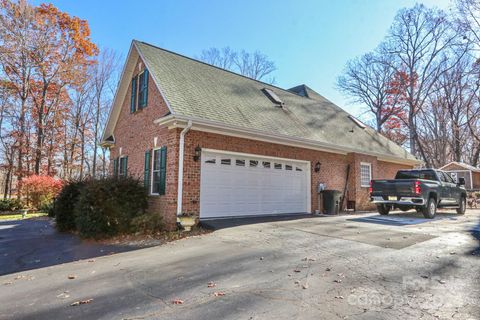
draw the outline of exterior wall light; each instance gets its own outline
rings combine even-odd
[[[194,156],[193,158],[196,163],[200,158],[201,156],[201,148],[198,144],[197,147],[196,146]]]
[[[319,172],[321,167],[321,163],[317,161],[314,167],[314,171],[317,172]]]

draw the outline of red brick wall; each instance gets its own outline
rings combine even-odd
[[[161,196],[151,196],[149,200],[149,211],[163,215],[168,225],[174,225],[176,221],[176,217],[170,213],[176,211],[176,193],[177,187],[176,182],[178,151],[178,140],[175,132],[154,124],[153,121],[166,115],[169,111],[167,106],[156,87],[152,78],[150,77],[149,82],[147,107],[134,113],[130,113],[130,105],[131,83],[128,89],[114,132],[114,136],[116,142],[114,147],[110,149],[111,154],[110,158],[113,159],[120,155],[120,147],[122,151],[121,155],[128,155],[128,173],[143,180],[144,170],[145,151],[154,148],[154,138],[157,137],[157,147],[167,146],[167,177],[166,194]],[[139,70],[137,65],[141,64],[140,58],[136,65],[135,75],[142,71],[144,67]]]

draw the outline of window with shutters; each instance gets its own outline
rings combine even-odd
[[[149,73],[147,69],[146,69],[132,79],[131,88],[131,99],[130,112],[133,113],[137,111],[146,107],[148,100],[148,85]]]
[[[120,177],[126,177],[127,175],[128,158],[127,156],[123,156],[119,158],[119,162],[118,175]]]
[[[167,148],[163,146],[162,148],[153,150],[152,167],[152,188],[151,193],[157,195],[164,195],[166,186],[166,162]]]
[[[148,71],[146,68],[139,76],[138,100],[138,108],[141,109],[146,107],[147,106],[148,94]]]

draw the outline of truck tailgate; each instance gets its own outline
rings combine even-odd
[[[391,195],[402,196],[412,196],[414,192],[414,182],[417,180],[373,180],[372,183],[372,195],[381,196],[387,196]]]

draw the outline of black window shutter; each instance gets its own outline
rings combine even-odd
[[[131,113],[135,112],[136,110],[136,105],[137,87],[137,77],[135,77],[132,79],[131,92],[131,110],[130,108]]]
[[[144,74],[144,101],[143,105],[144,107],[147,106],[148,100],[148,88],[149,74],[148,69],[145,69]]]
[[[118,158],[115,158],[113,161],[113,173],[114,177],[117,177],[118,173]]]
[[[167,149],[166,147],[162,147],[160,153],[160,180],[159,184],[160,184],[159,188],[159,192],[160,196],[165,194],[166,184],[166,167]]]
[[[150,162],[151,156],[151,151],[149,150],[148,149],[145,153],[144,175],[144,185],[147,191],[150,191],[150,181],[151,177],[150,173],[151,161]]]

